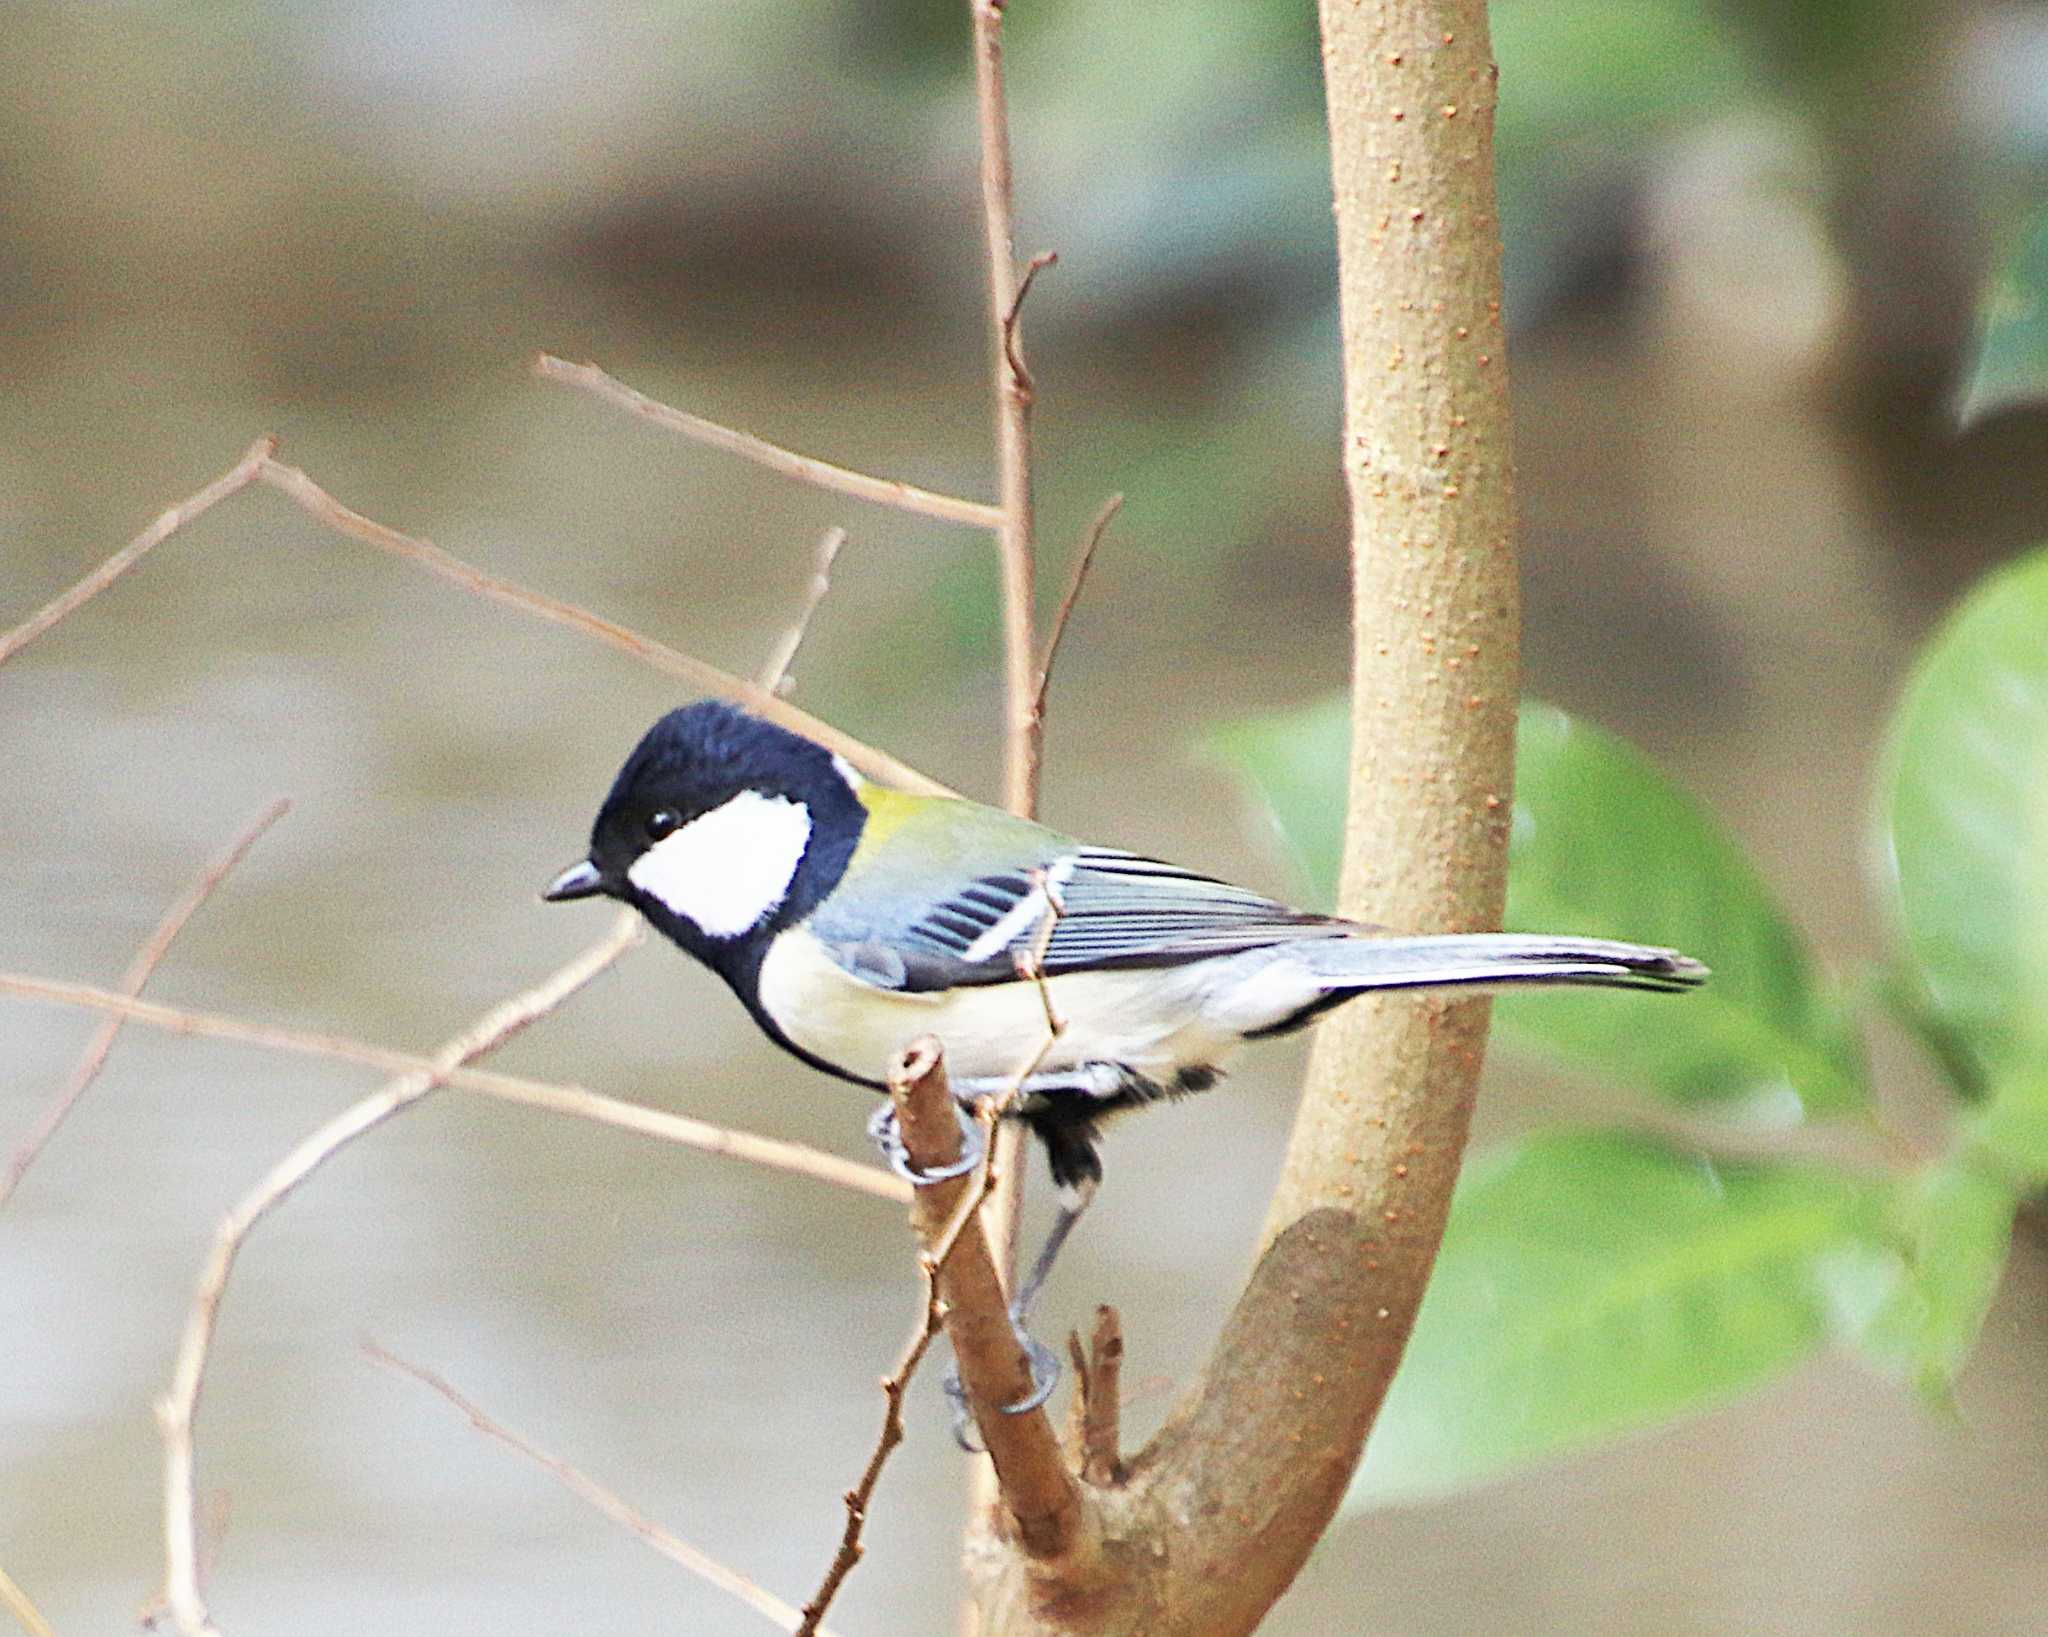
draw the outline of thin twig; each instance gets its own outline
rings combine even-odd
[[[998,539],[1001,563],[1005,694],[1005,801],[1010,811],[1026,818],[1037,814],[1043,723],[1038,711],[1034,618],[1035,580],[1030,412],[1034,393],[1022,364],[1020,289],[1014,249],[1012,164],[1002,54],[1003,0],[970,0],[980,148],[980,185],[987,270],[1001,517]],[[1022,1131],[1007,1122],[998,1133],[997,1182],[982,1213],[999,1266],[1014,1268],[1022,1207]],[[985,1468],[975,1477],[977,1512],[985,1511],[992,1494]]]
[[[252,1228],[338,1152],[453,1078],[460,1066],[498,1046],[587,984],[640,939],[637,916],[622,911],[609,933],[541,983],[494,1008],[444,1045],[432,1060],[406,1066],[386,1086],[330,1119],[293,1149],[222,1220],[196,1286],[181,1338],[171,1387],[156,1409],[165,1448],[165,1602],[184,1637],[218,1637],[201,1594],[194,1427],[210,1346],[235,1259]]]
[[[812,1637],[823,1632],[822,1619],[848,1576],[864,1555],[863,1534],[869,1510],[884,1464],[904,1439],[903,1404],[911,1380],[941,1328],[942,1310],[938,1294],[936,1268],[927,1263],[924,1269],[922,1317],[893,1368],[880,1382],[885,1401],[883,1426],[857,1483],[843,1496],[846,1518],[838,1548],[817,1590],[802,1611],[796,1637]]]
[[[195,1522],[199,1558],[196,1579],[202,1594],[211,1581],[212,1573],[224,1547],[232,1511],[230,1490],[217,1488],[197,1498],[198,1512]],[[145,1630],[154,1632],[173,1619],[166,1588],[161,1586],[155,1595],[137,1612],[136,1623]]]
[[[980,175],[989,301],[990,343],[994,380],[999,488],[998,544],[1001,552],[1006,706],[1005,803],[1019,816],[1035,816],[1038,780],[1038,731],[1031,707],[1035,696],[1034,589],[1034,523],[1031,483],[1030,407],[1033,399],[1028,374],[1021,366],[1020,284],[1014,249],[1012,169],[1002,59],[1003,0],[971,0],[980,147]]]
[[[982,1097],[975,1100],[974,1111],[983,1145],[982,1158],[952,1217],[926,1246],[920,1260],[920,1270],[933,1275],[947,1263],[968,1223],[972,1221],[993,1180],[994,1147],[991,1139],[1008,1101],[1016,1095],[1014,1085],[999,1097]],[[1028,1074],[1029,1068],[1019,1070],[1018,1083]]]
[[[832,572],[837,556],[847,540],[847,530],[836,526],[827,530],[820,542],[815,566],[796,619],[779,640],[764,665],[758,683],[764,693],[785,697],[792,683],[791,668],[806,636],[810,622],[830,589]]]
[[[1077,1384],[1071,1407],[1072,1430],[1069,1442],[1076,1454],[1076,1464],[1083,1481],[1099,1487],[1117,1484],[1122,1478],[1120,1418],[1121,1412],[1121,1367],[1124,1345],[1117,1310],[1105,1304],[1097,1306],[1091,1340],[1085,1349],[1077,1332],[1069,1334],[1069,1349]]]
[[[422,538],[408,535],[356,512],[336,500],[300,470],[267,458],[261,465],[261,479],[334,530],[402,558],[474,594],[591,636],[665,673],[732,700],[845,756],[852,765],[888,784],[923,793],[953,794],[945,787],[893,757],[850,736],[753,684],[575,605],[488,574]]]
[[[904,1437],[902,1406],[909,1382],[943,1325],[944,1306],[940,1299],[938,1280],[969,1224],[974,1222],[993,1178],[994,1134],[1003,1098],[985,1097],[977,1100],[976,1115],[982,1137],[982,1158],[945,1225],[926,1242],[917,1262],[923,1291],[921,1320],[892,1371],[880,1383],[886,1401],[883,1425],[858,1482],[843,1498],[847,1514],[842,1538],[819,1589],[804,1610],[806,1621],[819,1621],[864,1551],[862,1537],[870,1503],[885,1462]],[[1027,1077],[1036,1060],[1019,1069],[1017,1084]],[[807,1624],[798,1637],[815,1629]]]
[[[437,1393],[464,1416],[476,1431],[501,1443],[548,1473],[572,1494],[631,1533],[656,1552],[741,1601],[786,1632],[797,1632],[803,1616],[785,1601],[666,1530],[572,1464],[541,1449],[496,1419],[439,1374],[394,1354],[367,1337],[359,1345],[366,1356],[382,1366],[406,1376]]]
[[[727,1128],[604,1096],[581,1086],[558,1084],[465,1067],[443,1072],[431,1060],[342,1036],[289,1029],[134,999],[94,986],[0,971],[0,992],[28,1000],[100,1010],[174,1034],[229,1040],[271,1049],[349,1062],[400,1075],[429,1074],[453,1088],[618,1128],[708,1153],[789,1172],[900,1204],[909,1198],[909,1185],[880,1168],[794,1143]]]
[[[1023,307],[1039,273],[1045,269],[1058,264],[1058,252],[1044,251],[1033,256],[1026,266],[1010,305],[1003,317],[1001,328],[1005,358],[1027,401],[1035,399],[1035,383],[1023,359],[1019,345],[1018,330]]]
[[[23,1591],[4,1571],[0,1569],[0,1607],[4,1607],[31,1637],[55,1637],[54,1630]]]
[[[1095,514],[1083,538],[1083,542],[1051,626],[1037,673],[1034,714],[1043,722],[1050,682],[1060,645],[1102,538],[1124,503],[1124,495],[1117,493],[1108,497]]]
[[[119,992],[132,998],[140,993],[189,919],[273,824],[290,810],[290,800],[280,797],[269,804],[201,873],[169,909],[123,975]],[[27,1170],[101,1070],[124,1023],[118,1015],[105,1018],[70,1077],[16,1149],[0,1182],[0,1206],[4,1206]]]
[[[936,1268],[946,1327],[975,1419],[1024,1550],[1037,1560],[1066,1557],[1081,1545],[1084,1519],[1081,1497],[1043,1406],[1016,1415],[1005,1409],[1032,1391],[1032,1368],[1009,1317],[1005,1290],[979,1215],[965,1216],[958,1207],[972,1180],[963,1176],[916,1189],[911,1208],[912,1220],[929,1265]],[[912,1043],[891,1062],[888,1078],[904,1148],[911,1165],[922,1171],[941,1170],[958,1160],[961,1138],[938,1042],[927,1035]],[[957,1214],[964,1222],[947,1258],[940,1264],[932,1250]]]
[[[848,1517],[838,1549],[819,1590],[805,1610],[806,1619],[819,1619],[864,1551],[861,1542],[867,1511],[884,1462],[903,1438],[902,1402],[910,1380],[942,1325],[946,1309],[939,1296],[939,1280],[970,1225],[978,1221],[980,1208],[995,1178],[996,1132],[1001,1118],[1064,1030],[1053,1016],[1050,1000],[1042,995],[1049,1020],[1048,1032],[1034,1052],[1018,1066],[1004,1092],[976,1100],[975,1112],[982,1140],[982,1158],[942,1226],[923,1241],[918,1267],[923,1286],[923,1317],[893,1371],[880,1382],[886,1399],[883,1425],[860,1480],[844,1497]],[[1057,914],[1050,904],[1044,926],[1048,931]]]
[[[534,360],[533,371],[539,378],[578,387],[641,418],[715,448],[746,458],[798,481],[910,513],[994,531],[1004,525],[1004,510],[987,503],[935,492],[902,481],[871,476],[804,455],[645,396],[591,363],[577,364],[543,352]]]
[[[267,436],[257,439],[234,467],[189,497],[164,511],[125,547],[17,627],[0,636],[0,666],[136,566],[150,551],[215,505],[252,484],[276,446],[275,438]]]
[[[1045,971],[1045,961],[1058,924],[1066,911],[1048,870],[1034,867],[1028,874],[1046,900],[1046,909],[1039,922],[1030,945],[1013,959],[1018,976],[1034,983],[1046,1022],[1046,1036],[1028,1067],[1020,1070],[1013,1079],[1011,1093],[1015,1095],[1064,1032],[1066,1024],[1057,1016]]]

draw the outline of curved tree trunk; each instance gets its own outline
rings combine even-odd
[[[1339,249],[1346,404],[1343,453],[1352,502],[1354,586],[1353,747],[1342,910],[1409,931],[1496,927],[1503,899],[1518,672],[1518,608],[1510,436],[1491,145],[1496,86],[1482,0],[1321,0]],[[1488,1003],[1407,997],[1353,1002],[1322,1026],[1259,1262],[1201,1377],[1118,1485],[1086,1485],[1086,1551],[1034,1561],[991,1510],[969,1551],[974,1604],[981,1633],[1227,1634],[1252,1631],[1293,1579],[1339,1503],[1408,1337],[1446,1217],[1483,1052]]]

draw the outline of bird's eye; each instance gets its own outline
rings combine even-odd
[[[646,821],[646,833],[650,842],[658,842],[681,827],[682,819],[678,811],[671,808],[663,808],[652,813]]]

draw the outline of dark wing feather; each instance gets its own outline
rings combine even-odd
[[[1108,966],[1172,965],[1306,937],[1327,937],[1353,930],[1350,923],[1296,910],[1252,891],[1157,860],[1102,849],[1082,849],[1058,890],[1062,911],[1053,928],[1044,963],[1048,974]]]
[[[1352,930],[1351,924],[1297,911],[1241,887],[1155,860],[1107,849],[1083,848],[1049,863],[1044,874],[1059,905],[1044,952],[1045,975],[1117,967],[1174,965],[1303,937],[1326,937]],[[1047,906],[1035,873],[1003,872],[975,878],[886,939],[828,944],[838,962],[868,982],[912,992],[1015,981],[1046,930]]]

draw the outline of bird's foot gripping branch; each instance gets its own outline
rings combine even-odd
[[[932,1284],[956,1358],[965,1402],[995,1467],[1004,1504],[1024,1550],[1040,1560],[1081,1556],[1086,1536],[1084,1496],[1043,1407],[1041,1368],[1013,1322],[1010,1304],[979,1214],[986,1178],[980,1173],[950,1176],[916,1189],[910,1216],[920,1244],[921,1267]],[[925,1035],[899,1052],[889,1065],[888,1088],[904,1153],[914,1170],[928,1176],[958,1167],[962,1151],[961,1131],[939,1041]]]

